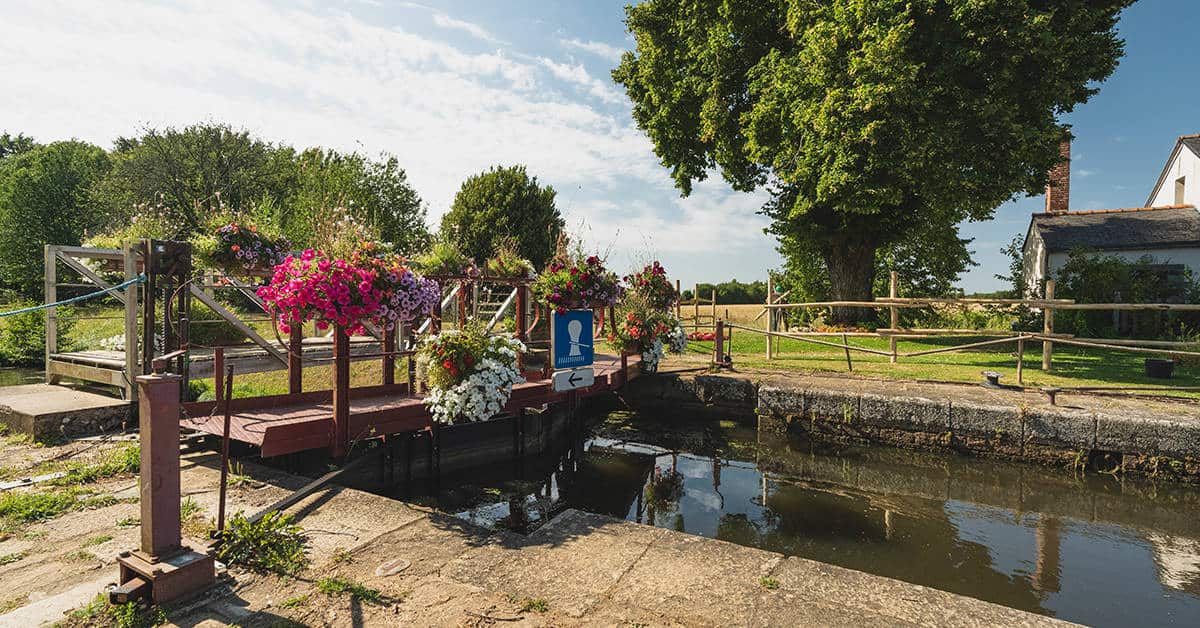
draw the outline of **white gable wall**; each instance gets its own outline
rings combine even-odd
[[[1148,255],[1154,258],[1154,264],[1182,264],[1190,269],[1194,278],[1200,278],[1200,247],[1194,248],[1174,248],[1100,251],[1097,255],[1112,256],[1117,256],[1129,262],[1135,262],[1144,256]],[[1048,254],[1045,269],[1053,278],[1061,269],[1066,262],[1069,254],[1067,251]]]
[[[1151,194],[1149,205],[1153,206],[1176,205],[1176,183],[1180,178],[1184,178],[1184,193],[1183,204],[1189,204],[1200,208],[1200,157],[1185,146],[1177,144],[1178,151],[1174,153],[1161,181]]]

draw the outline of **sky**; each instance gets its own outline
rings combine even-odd
[[[228,122],[270,141],[396,155],[428,207],[430,225],[435,228],[464,178],[498,164],[525,164],[541,183],[553,185],[569,231],[603,254],[618,273],[657,258],[683,283],[762,279],[782,262],[758,212],[766,195],[734,192],[717,175],[698,185],[690,197],[681,198],[646,137],[632,121],[630,102],[608,74],[632,43],[623,24],[625,0],[521,1],[516,2],[349,0],[337,2],[141,2],[110,0],[103,3],[7,0],[0,29],[0,131],[23,132],[45,142],[76,137],[109,148],[116,137],[134,135],[143,127],[179,126],[201,121]],[[1065,117],[1077,138],[1073,148],[1072,209],[1142,206],[1178,135],[1200,132],[1200,81],[1195,80],[1200,49],[1194,26],[1200,22],[1200,3],[1193,0],[1142,0],[1124,14],[1120,26],[1128,55],[1098,95]],[[964,275],[960,284],[968,293],[1005,287],[992,276],[1008,267],[999,249],[1027,227],[1029,213],[1041,210],[1043,199],[1034,196],[1001,206],[993,221],[962,225],[980,265]]]

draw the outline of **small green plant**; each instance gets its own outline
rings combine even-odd
[[[7,520],[17,523],[26,523],[48,519],[59,516],[65,512],[79,508],[81,503],[77,490],[55,490],[42,492],[10,492],[0,496],[0,520]]]
[[[780,587],[780,583],[776,578],[768,576],[760,577],[759,582],[760,586],[769,590],[775,590]]]
[[[230,461],[229,466],[229,472],[227,478],[227,486],[233,488],[242,488],[250,485],[251,479],[249,475],[245,473],[244,465],[240,462]]]
[[[134,527],[140,525],[140,518],[131,516],[132,517],[126,517],[116,521],[117,527]]]
[[[550,610],[550,606],[548,601],[542,598],[526,598],[521,605],[521,612],[531,612],[544,613]]]
[[[382,597],[380,591],[366,587],[363,585],[346,579],[334,577],[327,577],[318,581],[317,587],[320,592],[327,595],[337,595],[348,594],[357,599],[371,603],[378,603]]]
[[[22,551],[20,552],[11,553],[3,555],[0,555],[0,566],[11,564],[19,561],[25,558],[29,553]]]
[[[296,574],[309,563],[306,554],[307,540],[299,527],[293,524],[290,516],[277,512],[272,512],[253,524],[239,511],[228,521],[226,529],[219,536],[218,558],[228,564],[237,564],[256,570],[273,572],[286,575]]]
[[[87,625],[97,625],[112,626],[116,628],[148,628],[166,623],[168,619],[162,609],[158,607],[148,607],[141,603],[133,602],[117,605],[110,605],[104,593],[98,595],[86,605],[73,611],[67,617],[75,623],[83,623]]]
[[[68,466],[66,470],[66,475],[52,480],[50,484],[60,486],[68,486],[92,483],[104,478],[137,473],[140,468],[140,447],[136,444],[128,444],[106,453],[98,462],[90,464],[74,463]]]
[[[99,559],[92,553],[82,549],[65,554],[63,557],[66,561],[73,562],[94,562]]]
[[[296,608],[307,603],[308,599],[308,595],[299,595],[283,601],[280,605],[280,607],[288,609]]]
[[[332,555],[332,561],[336,563],[343,563],[348,564],[353,562],[353,557],[349,551],[343,548],[337,548]]]
[[[182,522],[184,522],[196,515],[197,515],[203,512],[203,508],[191,497],[187,497],[181,501],[180,516]]]
[[[89,539],[82,545],[85,547],[89,547],[99,545],[111,541],[114,537],[110,535],[100,535]]]
[[[11,611],[26,605],[29,601],[28,594],[21,594],[21,595],[0,602],[0,615],[3,615]]]

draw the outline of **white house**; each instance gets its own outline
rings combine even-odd
[[[1200,134],[1179,137],[1144,207],[1080,211],[1069,211],[1069,143],[1063,146],[1064,162],[1050,173],[1051,184],[1047,186],[1045,212],[1033,214],[1025,240],[1023,252],[1025,282],[1032,290],[1062,267],[1071,251],[1080,248],[1133,261],[1149,255],[1166,274],[1181,274],[1189,269],[1194,277],[1200,277],[1200,173]]]

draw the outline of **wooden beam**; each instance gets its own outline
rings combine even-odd
[[[57,256],[60,261],[101,288],[106,289],[111,288],[113,284],[108,282],[79,262],[70,256],[59,252]],[[109,294],[123,304],[125,301],[125,296],[119,292],[114,292]]]
[[[230,312],[222,305],[199,288],[193,285],[189,285],[190,293],[199,300],[265,350],[273,357],[286,366],[288,362],[285,354]]]

